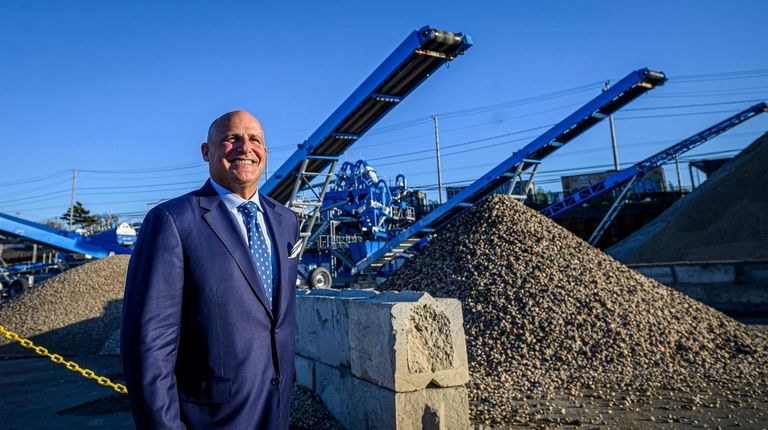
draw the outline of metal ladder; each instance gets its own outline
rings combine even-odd
[[[300,223],[299,230],[302,243],[298,258],[300,259],[312,234],[315,223],[320,214],[325,195],[327,191],[332,178],[335,167],[338,161],[338,157],[314,155],[308,155],[303,161],[294,183],[292,196],[287,207],[295,212],[299,218]],[[312,160],[321,160],[329,162],[325,169],[318,172],[308,171],[307,167]],[[317,177],[324,177],[319,192],[310,183]],[[311,191],[313,199],[307,200],[299,196],[299,191],[306,190]]]

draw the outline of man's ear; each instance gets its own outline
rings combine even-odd
[[[208,154],[209,152],[209,148],[207,143],[205,142],[201,144],[201,150],[202,156],[204,161],[208,162],[209,160]]]

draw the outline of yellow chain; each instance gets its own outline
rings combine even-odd
[[[36,346],[33,342],[28,339],[22,338],[13,332],[0,325],[0,334],[2,334],[8,339],[12,341],[18,342],[24,347],[33,350],[39,355],[47,357],[55,363],[62,364],[69,370],[79,373],[86,378],[95,380],[99,384],[108,387],[121,394],[127,394],[127,386],[118,383],[114,383],[107,377],[97,375],[92,370],[81,368],[76,362],[64,360],[61,355],[49,353],[47,349],[41,346]]]

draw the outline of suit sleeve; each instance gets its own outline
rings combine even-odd
[[[138,429],[174,429],[185,428],[180,420],[179,399],[174,372],[180,328],[184,279],[183,251],[177,228],[172,218],[165,208],[158,206],[148,213],[143,223],[129,264],[122,313],[121,338],[121,352],[133,418]]]

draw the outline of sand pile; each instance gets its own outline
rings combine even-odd
[[[426,291],[437,297],[455,297],[462,301],[471,373],[470,391],[471,413],[474,421],[496,424],[526,420],[525,411],[514,406],[522,397],[547,398],[551,393],[587,389],[662,389],[698,390],[753,386],[756,395],[765,397],[768,385],[768,337],[625,267],[536,212],[505,196],[495,196],[469,211],[439,233],[431,243],[384,284],[381,289]]]
[[[119,328],[120,310],[129,256],[115,256],[93,261],[49,279],[30,289],[21,296],[0,307],[0,324],[19,335],[47,348],[53,353],[73,355],[89,355],[98,353],[109,337]],[[28,355],[33,353],[2,337],[0,341],[0,356]]]
[[[677,202],[656,219],[618,244],[610,248],[606,252],[624,263],[646,263],[696,261],[721,261],[768,260],[768,173],[768,134],[764,134],[716,172],[697,189]]]

